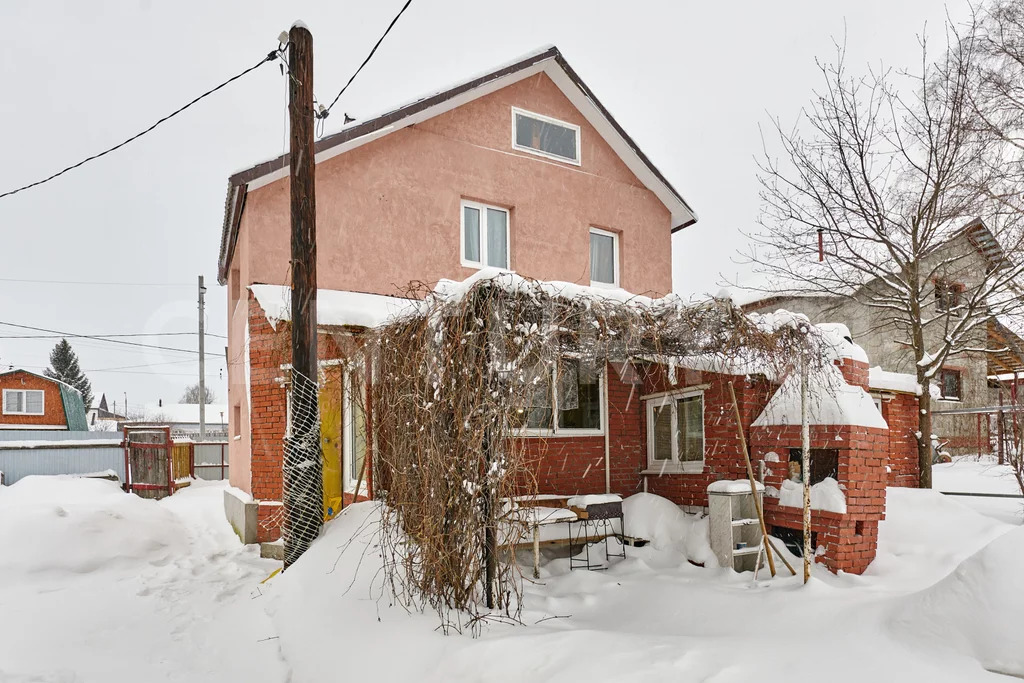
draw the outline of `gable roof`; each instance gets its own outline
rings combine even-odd
[[[7,375],[18,373],[24,373],[56,384],[64,387],[80,395],[81,395],[81,391],[73,386],[62,381],[42,374],[19,368],[13,368],[5,371],[0,371],[0,377]]]
[[[396,131],[436,116],[541,72],[545,72],[644,185],[655,194],[671,213],[673,233],[698,221],[695,212],[618,123],[571,67],[556,47],[550,46],[535,51],[504,65],[440,91],[417,99],[364,121],[351,124],[315,142],[316,161],[320,162]],[[228,265],[232,258],[247,192],[287,176],[290,162],[287,153],[233,174],[229,177],[222,230],[218,275],[219,284],[225,285]]]

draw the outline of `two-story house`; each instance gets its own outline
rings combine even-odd
[[[322,138],[316,145],[318,287],[355,296],[398,296],[411,281],[432,283],[444,278],[461,280],[484,266],[508,268],[528,277],[624,288],[636,293],[663,295],[671,290],[671,234],[696,222],[695,212],[621,127],[554,47],[548,47],[450,88],[416,100]],[[259,499],[280,500],[280,468],[263,470],[265,451],[280,451],[280,438],[261,434],[267,410],[283,410],[284,392],[274,384],[275,399],[263,398],[254,333],[266,316],[253,291],[260,285],[288,286],[290,274],[288,155],[284,155],[235,174],[229,180],[218,276],[228,290],[229,425],[232,485]],[[269,362],[269,382],[281,375],[277,354]],[[321,310],[332,295],[321,295]]]

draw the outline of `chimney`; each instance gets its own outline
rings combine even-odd
[[[162,399],[158,399],[158,407],[162,407]]]

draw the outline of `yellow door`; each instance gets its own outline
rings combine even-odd
[[[320,391],[319,398],[323,460],[323,486],[324,518],[328,519],[338,512],[341,506],[343,489],[342,452],[342,425],[343,383],[340,368],[333,367],[327,369],[324,383]]]

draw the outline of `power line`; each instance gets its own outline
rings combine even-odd
[[[179,114],[200,101],[258,68],[263,64],[277,59],[280,50],[275,49],[269,53],[257,63],[200,95],[176,110],[158,120],[147,128],[116,145],[101,152],[88,157],[45,178],[4,193],[0,194],[0,199],[16,194],[20,192],[46,183],[89,162],[104,156],[130,143],[148,133],[161,124]]]
[[[374,45],[366,57],[341,89],[329,106],[316,113],[317,118],[325,119],[342,95],[374,55],[376,51],[402,15],[411,4],[412,0],[406,0],[406,2],[392,20],[383,33]]]
[[[34,279],[0,278],[0,282],[42,284],[78,285],[95,286],[149,286],[172,287],[194,287],[194,283],[168,283],[146,282],[107,282],[85,281],[40,280]]]
[[[197,336],[199,332],[159,332],[157,333],[144,333],[91,335],[95,337],[101,337],[105,339],[116,338],[141,337],[164,336]],[[42,334],[40,335],[0,335],[0,339],[42,339],[61,338],[67,335],[55,334]],[[227,339],[226,335],[220,335],[206,332],[204,336]]]
[[[17,324],[0,321],[0,325],[29,330],[56,334],[62,337],[88,339],[105,342],[153,349],[195,354],[200,353],[196,350],[162,346],[122,340],[118,339],[110,339],[93,335],[76,334],[62,331]],[[216,356],[216,354],[206,354],[209,355]]]

